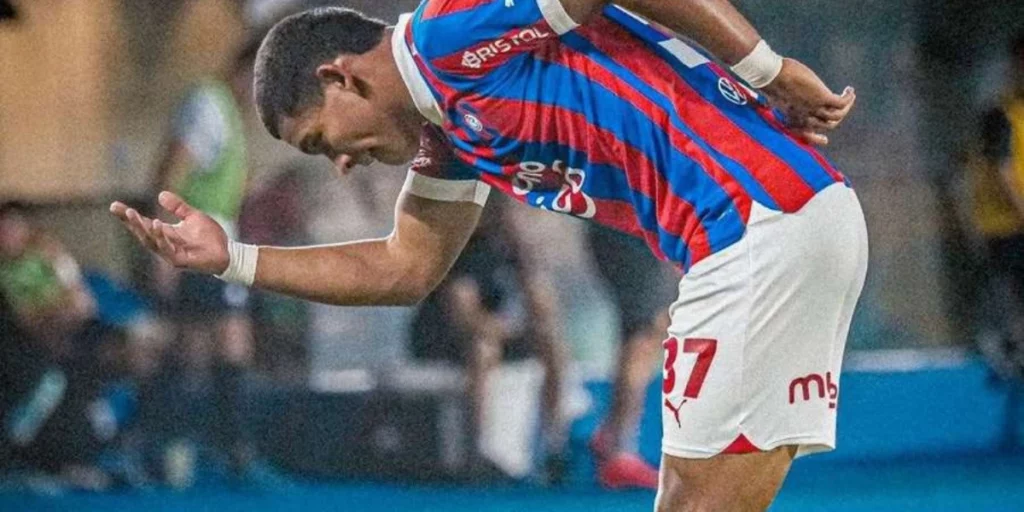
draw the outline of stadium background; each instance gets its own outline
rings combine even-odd
[[[737,2],[779,52],[802,59],[834,86],[856,85],[859,99],[855,113],[836,135],[828,153],[852,179],[864,204],[871,236],[871,269],[850,340],[838,452],[798,463],[775,508],[781,510],[1024,510],[1021,397],[1018,384],[998,379],[976,349],[985,291],[977,291],[978,274],[964,220],[963,157],[975,135],[979,112],[997,98],[1007,65],[1004,49],[1011,36],[1024,29],[1024,4],[1010,0],[922,2],[792,0],[785,2]],[[130,281],[135,247],[104,210],[111,197],[140,199],[147,192],[170,110],[188,83],[212,71],[216,54],[245,32],[229,0],[15,0],[20,20],[0,23],[0,199],[22,200],[71,249],[82,265],[125,282]],[[73,493],[42,497],[16,489],[0,492],[0,510],[273,510],[297,508],[471,510],[647,510],[653,494],[600,492],[588,481],[589,461],[579,456],[567,489],[542,489],[526,480],[494,486],[431,487],[400,480],[298,479],[287,487],[241,492],[209,481],[187,491],[128,491],[102,495]],[[303,388],[328,396],[314,422],[325,423],[324,430],[295,428],[292,450],[335,428],[343,433],[348,402],[335,396],[405,372],[407,310],[313,307]],[[607,377],[615,350],[607,300],[596,283],[575,222],[522,210],[516,214],[543,227],[538,236],[559,286],[582,404],[572,440],[580,453],[608,392]],[[264,133],[257,119],[248,122],[252,189],[273,180],[283,167],[300,167],[313,241],[324,242],[386,234],[390,229],[391,207],[405,173],[398,169],[374,169],[339,182],[323,162],[303,159]],[[417,2],[361,0],[342,3],[389,20],[414,7]],[[657,456],[657,400],[653,392],[640,439],[646,456]],[[274,404],[288,398],[273,390],[265,392],[267,425],[274,423]],[[531,382],[536,369],[510,369],[507,378]],[[547,243],[542,234],[566,230],[576,236]],[[515,396],[529,396],[529,384]]]

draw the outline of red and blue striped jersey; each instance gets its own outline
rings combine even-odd
[[[393,43],[400,69],[420,110],[440,127],[427,129],[421,154],[411,169],[434,190],[449,182],[483,182],[529,205],[590,219],[645,239],[653,253],[686,269],[743,237],[753,202],[785,213],[796,212],[821,190],[845,179],[819,152],[788,134],[777,111],[701,51],[612,5],[581,26],[569,18],[558,0],[424,0],[415,13],[399,22]],[[465,193],[451,192],[443,197],[480,198],[480,186]]]

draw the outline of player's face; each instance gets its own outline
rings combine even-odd
[[[284,141],[308,154],[326,156],[342,174],[359,165],[367,165],[376,160],[387,164],[398,165],[410,160],[415,153],[416,147],[410,148],[395,119],[387,114],[386,109],[377,107],[373,101],[350,90],[338,87],[325,87],[323,102],[306,110],[295,117],[287,117],[282,120],[280,132]]]

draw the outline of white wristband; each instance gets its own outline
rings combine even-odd
[[[749,54],[731,68],[734,73],[755,88],[760,89],[771,83],[781,72],[783,65],[783,57],[774,52],[766,41],[762,39]]]
[[[222,274],[215,276],[228,283],[240,284],[248,287],[252,285],[255,279],[259,249],[256,245],[243,244],[232,240],[228,240],[229,266]]]

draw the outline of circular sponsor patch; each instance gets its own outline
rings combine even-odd
[[[718,83],[718,88],[721,94],[729,101],[738,105],[743,105],[747,104],[747,99],[736,87],[731,81],[724,77],[721,77]]]
[[[478,118],[470,114],[464,115],[464,120],[469,127],[475,132],[479,133],[482,132],[484,127]]]

